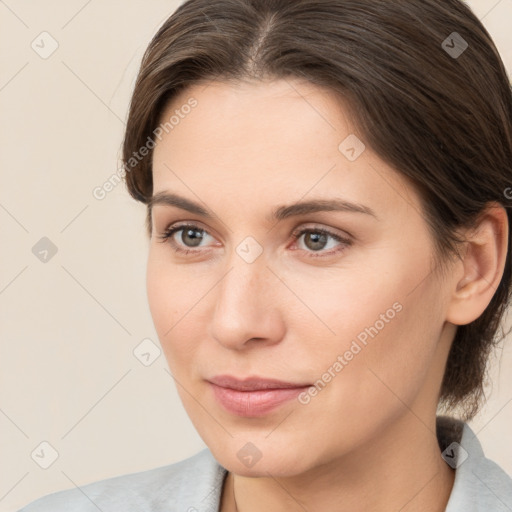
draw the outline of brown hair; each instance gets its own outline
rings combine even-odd
[[[505,203],[504,192],[512,183],[512,94],[506,71],[490,35],[467,6],[460,0],[188,0],[179,7],[157,32],[145,53],[132,97],[123,148],[123,159],[129,192],[137,200],[147,204],[152,194],[152,151],[143,160],[132,157],[143,146],[148,146],[165,106],[180,91],[189,85],[216,79],[224,81],[274,79],[290,77],[305,79],[319,86],[325,86],[347,100],[364,142],[397,171],[411,180],[421,195],[423,212],[433,237],[437,262],[449,254],[456,255],[459,242],[458,229],[472,226],[488,202]],[[511,276],[510,236],[503,277],[489,305],[480,317],[469,324],[458,327],[447,362],[439,403],[447,407],[460,406],[465,420],[474,417],[481,402],[486,365],[492,345],[502,340],[496,335],[510,296]],[[151,212],[148,206],[147,228],[151,234]]]

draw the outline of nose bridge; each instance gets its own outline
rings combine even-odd
[[[267,269],[265,260],[262,255],[254,261],[248,262],[234,252],[229,261],[229,269],[219,284],[217,294],[217,310],[221,310],[226,307],[229,307],[231,311],[246,314],[250,311],[257,315],[260,307],[266,305],[261,294],[268,285],[270,271]]]
[[[267,258],[262,244],[252,236],[246,236],[242,241],[232,248],[228,263],[229,268],[229,272],[220,284],[221,294],[226,296],[229,302],[229,296],[236,295],[232,298],[236,300],[240,300],[244,303],[254,303],[255,306],[259,300],[258,294],[260,293],[262,285],[268,284],[269,276],[270,272],[267,267]]]
[[[262,252],[254,258],[254,247],[248,246],[243,243],[234,249],[228,263],[229,269],[216,288],[215,307],[212,322],[212,335],[220,343],[233,348],[242,347],[245,342],[253,338],[267,339],[274,336],[276,325],[272,325],[276,320],[275,315],[276,311],[270,313],[271,309],[269,306],[271,281],[275,278],[266,265],[266,260]]]

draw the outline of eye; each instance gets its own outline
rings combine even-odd
[[[185,254],[193,252],[198,252],[193,248],[200,247],[201,242],[209,237],[214,238],[204,230],[195,225],[189,224],[184,224],[180,225],[172,226],[166,229],[164,233],[158,236],[162,243],[169,241],[172,247],[176,252]],[[177,243],[175,235],[181,231],[181,235],[177,237],[181,242]],[[185,247],[189,247],[192,249],[184,249],[180,246],[183,243]]]
[[[351,245],[352,241],[348,238],[342,237],[330,231],[323,228],[308,228],[295,231],[292,235],[295,241],[299,240],[304,237],[303,242],[307,249],[300,249],[309,252],[308,257],[324,257],[333,255],[341,252]],[[329,239],[334,243],[329,244]],[[325,250],[328,245],[330,250]]]
[[[308,253],[307,257],[322,257],[331,256],[341,252],[351,245],[352,241],[323,228],[303,228],[293,232],[292,237],[295,243],[303,237],[305,248],[299,249]],[[213,238],[207,231],[193,224],[181,224],[167,228],[164,233],[158,236],[161,242],[169,242],[175,252],[185,254],[196,253],[201,252],[202,242],[209,239],[207,237]],[[175,237],[179,232],[181,235]],[[331,250],[324,250],[327,248]]]

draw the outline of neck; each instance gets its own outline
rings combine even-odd
[[[357,510],[373,511],[430,512],[441,512],[445,510],[453,486],[454,472],[442,459],[435,432],[435,417],[432,425],[426,425],[409,413],[397,423],[380,433],[375,440],[342,457],[298,475],[283,478],[265,477],[253,478],[229,474],[226,480],[221,508],[222,512],[246,512],[286,510],[293,512],[321,510],[325,512],[341,512]]]

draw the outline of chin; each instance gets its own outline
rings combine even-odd
[[[271,475],[275,477],[290,477],[305,472],[314,465],[314,461],[309,461],[304,452],[303,443],[289,438],[285,440],[277,435],[274,440],[267,438],[268,432],[251,435],[238,435],[220,444],[218,439],[203,439],[218,462],[229,471],[239,475],[250,477],[267,477]]]

